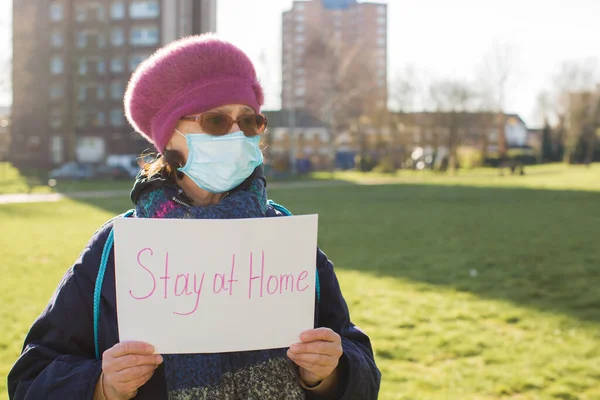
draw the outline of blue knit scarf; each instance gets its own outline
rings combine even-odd
[[[154,190],[142,192],[136,206],[136,216],[140,218],[162,218],[185,219],[233,219],[265,217],[268,206],[265,182],[259,178],[253,178],[248,189],[235,191],[225,197],[217,204],[205,206],[197,206],[185,204],[185,201],[181,201],[181,196],[172,188],[165,186]]]

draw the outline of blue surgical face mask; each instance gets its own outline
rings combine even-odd
[[[215,136],[207,134],[188,134],[184,135],[177,131],[180,135],[185,136],[189,153],[187,161],[184,167],[178,169],[192,180],[199,187],[213,193],[224,193],[238,186],[253,173],[255,169],[263,163],[263,156],[259,146],[260,136],[246,137],[242,131],[236,132],[221,136]]]

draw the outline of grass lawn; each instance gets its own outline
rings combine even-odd
[[[333,174],[329,172],[315,172],[294,177],[284,176],[270,179],[271,182],[337,181],[341,183],[355,183],[378,184],[395,183],[435,184],[454,186],[524,187],[546,189],[573,189],[585,191],[594,190],[600,190],[600,164],[595,164],[590,167],[580,166],[568,166],[561,163],[526,167],[526,176],[511,176],[506,170],[506,176],[500,176],[498,169],[486,168],[480,168],[468,170],[460,170],[456,175],[427,171],[400,170],[393,174],[362,173],[355,171],[338,171]],[[95,180],[91,181],[60,181],[52,188],[40,180],[28,181],[18,170],[7,163],[0,162],[0,194],[28,193],[50,193],[59,192],[63,193],[96,190],[131,190],[131,182],[127,180],[123,181]]]
[[[436,184],[454,186],[521,187],[547,189],[573,189],[585,191],[591,190],[596,191],[600,190],[600,164],[594,164],[589,167],[577,165],[573,166],[562,164],[546,164],[525,167],[526,176],[517,175],[511,176],[509,170],[504,170],[505,175],[501,177],[498,169],[490,168],[479,168],[467,170],[460,170],[454,175],[430,171],[399,170],[394,174],[363,173],[355,171],[340,171],[333,174],[333,179],[350,182],[365,183],[401,183]],[[310,175],[315,179],[332,179],[331,173],[325,172],[316,172]]]
[[[127,190],[131,189],[132,184],[131,180],[118,180],[114,181],[106,180],[80,181],[58,180],[54,187],[48,186],[47,182],[38,177],[28,179],[9,163],[5,162],[0,162],[0,194],[34,193],[36,194],[62,192],[64,193],[80,191],[99,190]]]
[[[600,188],[600,166],[590,169],[552,166],[533,169],[527,177],[507,177],[500,181],[483,171],[451,177],[400,178],[388,185],[346,185],[307,189],[279,189],[270,191],[270,196],[296,213],[320,213],[320,245],[334,262],[355,323],[370,333],[383,379],[380,399],[563,399],[600,400]],[[127,199],[106,199],[83,202],[65,200],[57,203],[0,205],[0,300],[0,399],[6,398],[5,377],[18,354],[28,328],[49,299],[60,278],[96,228],[113,215],[130,207]],[[343,177],[349,181],[365,179],[361,177]]]

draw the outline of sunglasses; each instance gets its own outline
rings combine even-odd
[[[205,113],[198,116],[182,117],[181,120],[189,121],[193,121],[199,124],[203,133],[204,133],[216,136],[221,136],[229,133],[234,123],[237,123],[241,131],[248,137],[260,135],[266,130],[267,124],[267,118],[261,114],[250,114],[241,116],[237,119],[234,119],[228,115],[214,112],[212,113]]]

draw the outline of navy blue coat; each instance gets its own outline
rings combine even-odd
[[[67,271],[46,308],[32,326],[25,340],[23,351],[8,376],[9,399],[64,399],[91,400],[102,369],[101,362],[95,358],[93,323],[93,293],[104,245],[113,224],[109,222],[96,232],[73,266]],[[330,328],[341,335],[344,354],[340,360],[341,378],[340,399],[372,400],[377,398],[381,375],[375,364],[371,344],[366,334],[351,323],[347,306],[341,292],[333,266],[324,253],[317,250],[317,267],[321,289],[320,299],[316,308],[315,325]],[[117,323],[114,264],[114,254],[110,253],[101,298],[99,333],[99,345],[101,353],[119,342]],[[163,367],[161,365],[150,380],[140,388],[136,399],[167,399],[167,393]],[[283,215],[271,207],[267,216],[272,217]],[[312,394],[307,391],[307,399]]]

